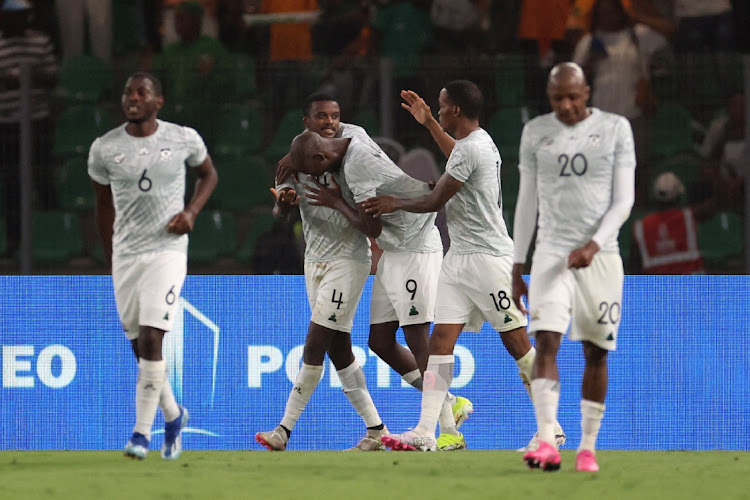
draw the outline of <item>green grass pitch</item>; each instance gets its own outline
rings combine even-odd
[[[561,471],[547,473],[526,468],[519,453],[513,451],[401,452],[356,453],[352,452],[185,451],[179,461],[164,461],[154,449],[144,461],[129,460],[117,451],[0,451],[0,500],[54,499],[70,500],[163,499],[325,499],[329,500],[390,499],[598,499],[750,499],[750,453],[737,451],[679,452],[612,451],[600,450],[597,455],[601,470],[598,474],[574,472],[574,451],[563,450]]]

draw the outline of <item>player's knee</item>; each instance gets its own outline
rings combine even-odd
[[[608,351],[588,341],[583,341],[583,351],[586,362],[589,365],[601,365],[606,364]]]

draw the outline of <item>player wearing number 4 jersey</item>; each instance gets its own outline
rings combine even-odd
[[[410,177],[394,164],[361,127],[346,123],[340,137],[326,138],[305,131],[294,139],[290,154],[294,164],[300,172],[319,177],[328,172],[340,172],[357,208],[331,192],[330,188],[318,183],[315,188],[307,188],[306,195],[315,203],[337,209],[356,227],[365,234],[375,238],[383,253],[379,261],[373,285],[371,301],[369,346],[410,384],[421,390],[429,352],[429,326],[434,317],[437,279],[442,259],[442,241],[434,224],[435,214],[395,214],[377,220],[365,213],[361,202],[378,194],[416,195],[429,192],[428,185]],[[468,399],[444,395],[440,420],[441,430],[447,437],[445,451],[465,447],[465,442],[457,429],[473,409]],[[395,341],[399,325],[403,330],[410,351]]]
[[[177,459],[182,451],[181,434],[189,416],[187,410],[177,404],[166,375],[166,364],[162,356],[163,336],[172,326],[187,268],[188,233],[192,230],[195,218],[205,204],[217,184],[218,176],[202,139],[194,129],[158,120],[157,115],[164,102],[160,82],[149,73],[134,73],[127,81],[120,101],[127,122],[92,142],[87,167],[96,192],[96,221],[107,261],[111,266],[117,308],[126,335],[138,360],[138,379],[136,385],[136,424],[124,451],[127,457],[142,459],[146,457],[157,407],[161,407],[166,424],[161,455],[165,459]],[[190,202],[185,206],[185,164],[196,170],[198,179]]]
[[[513,297],[518,307],[525,311],[521,296],[528,294],[531,321],[529,329],[536,337],[537,355],[531,384],[540,444],[537,450],[526,453],[524,459],[529,467],[556,471],[560,466],[560,455],[555,445],[554,428],[560,393],[556,357],[563,335],[572,319],[569,338],[582,341],[585,360],[582,388],[581,414],[582,438],[577,450],[576,469],[580,471],[598,471],[595,444],[603,415],[607,383],[607,354],[616,348],[622,300],[623,267],[618,248],[618,231],[630,213],[634,200],[635,158],[632,130],[624,117],[586,107],[590,92],[583,71],[574,63],[562,63],[553,68],[549,77],[547,91],[553,112],[536,118],[524,126],[520,149],[520,185],[514,225],[516,231],[513,273]],[[528,290],[522,276],[528,249],[536,224],[537,242],[532,261]]]
[[[482,91],[473,83],[465,80],[451,81],[440,91],[438,121],[433,117],[427,104],[413,91],[402,91],[403,107],[428,129],[448,159],[445,172],[431,192],[420,197],[401,198],[392,196],[382,196],[365,201],[364,206],[367,212],[377,217],[392,213],[416,212],[435,212],[445,206],[451,243],[439,276],[435,325],[430,341],[430,356],[425,380],[420,421],[414,430],[384,438],[384,444],[396,450],[432,450],[436,448],[435,429],[440,404],[453,379],[454,347],[462,330],[478,331],[486,319],[500,334],[503,344],[516,361],[521,378],[527,388],[530,380],[535,353],[525,329],[528,320],[511,301],[511,259],[513,244],[503,220],[500,179],[501,157],[489,134],[479,126],[478,116],[483,104]],[[564,434],[560,428],[560,440],[564,440]]]

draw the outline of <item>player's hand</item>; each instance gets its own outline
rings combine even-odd
[[[324,206],[329,208],[336,209],[337,204],[342,200],[341,190],[334,177],[329,175],[330,185],[326,186],[320,183],[316,178],[311,178],[316,187],[305,185],[305,196],[310,200],[309,205],[320,206]]]
[[[582,247],[574,250],[569,254],[568,261],[568,267],[576,269],[588,267],[591,263],[595,254],[599,251],[599,245],[592,240]]]
[[[171,233],[181,235],[189,233],[193,230],[195,218],[195,214],[189,211],[183,210],[171,219],[167,226],[167,231]]]
[[[270,191],[274,197],[276,202],[280,207],[285,208],[289,208],[298,205],[300,200],[300,197],[293,188],[282,188],[281,190],[271,187]]]
[[[512,288],[513,300],[517,308],[524,314],[528,314],[528,312],[523,301],[523,296],[528,296],[528,287],[522,276],[524,267],[524,264],[514,264],[512,272]]]
[[[280,184],[288,180],[297,181],[297,171],[292,162],[288,153],[278,162],[275,177],[276,184]]]
[[[372,217],[377,218],[383,214],[392,213],[400,208],[400,199],[391,195],[386,195],[367,199],[362,203],[366,213],[371,215]]]
[[[430,107],[426,103],[416,92],[409,90],[402,90],[400,94],[402,98],[405,102],[401,102],[401,107],[409,111],[412,115],[420,124],[425,125],[433,118]]]

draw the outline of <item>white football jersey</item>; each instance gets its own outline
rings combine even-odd
[[[349,259],[365,263],[370,263],[371,255],[368,241],[365,235],[352,225],[344,215],[337,210],[328,207],[311,205],[309,199],[305,195],[304,185],[316,187],[312,176],[299,172],[298,179],[293,184],[287,183],[277,186],[278,190],[282,187],[293,187],[300,197],[299,206],[305,243],[305,262],[326,262],[341,259]],[[342,196],[346,202],[353,206],[354,202],[351,192],[340,174],[327,173],[317,178],[318,182],[327,186],[331,184],[332,176],[340,187]]]
[[[462,139],[457,140],[446,164],[446,173],[465,184],[445,205],[447,222],[451,243],[450,251],[457,254],[482,253],[498,256],[513,255],[513,242],[509,235],[502,215],[500,174],[501,164],[501,157],[492,139],[486,131],[480,128]]]
[[[615,168],[635,168],[636,164],[632,131],[628,120],[621,116],[590,107],[591,114],[584,120],[572,126],[560,122],[552,112],[535,118],[525,125],[521,139],[519,168],[523,175],[533,176],[536,180],[538,207],[539,212],[536,249],[566,255],[571,251],[584,245],[593,237],[612,202],[613,174]],[[619,252],[616,232],[603,245],[600,251]]]
[[[96,183],[111,186],[115,210],[113,242],[113,253],[117,255],[131,255],[160,250],[175,250],[187,252],[188,236],[169,233],[166,228],[170,220],[184,209],[186,163],[193,168],[204,163],[208,153],[204,141],[194,129],[157,119],[158,127],[155,133],[146,137],[133,137],[125,131],[126,124],[121,125],[95,140],[90,148],[88,162],[88,174]]]
[[[382,195],[393,195],[403,198],[411,198],[429,193],[429,188],[427,184],[411,177],[404,173],[369,136],[364,129],[355,125],[347,124],[342,132],[342,138],[352,138],[343,160],[341,169],[346,183],[351,191],[356,205],[369,198]],[[376,241],[383,251],[425,252],[442,251],[442,242],[435,223],[436,212],[420,214],[401,211],[380,216],[382,231]]]

